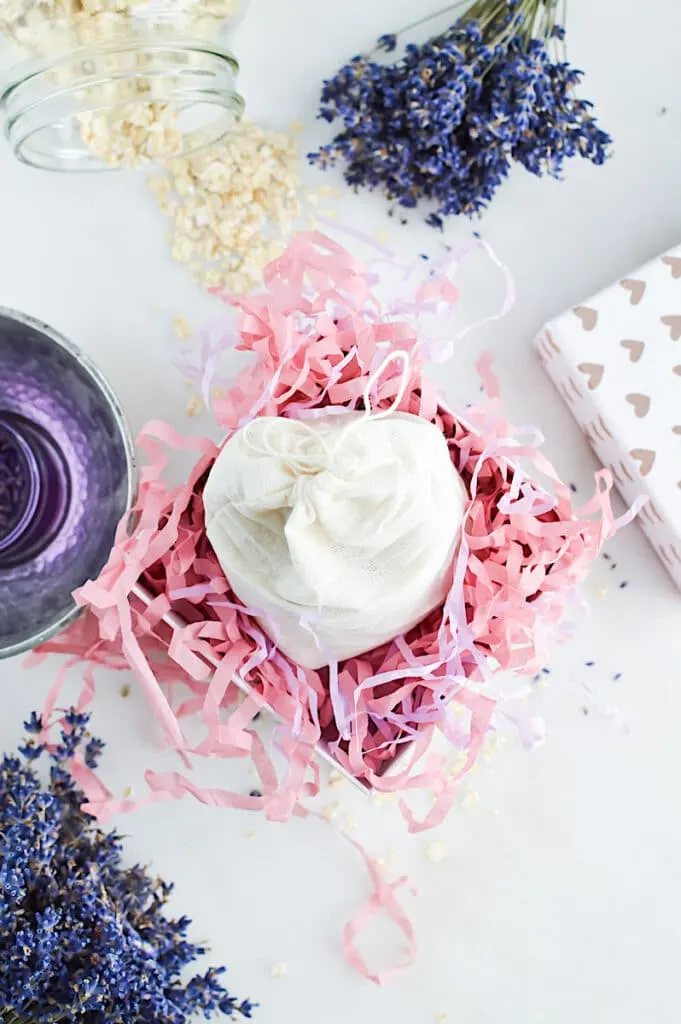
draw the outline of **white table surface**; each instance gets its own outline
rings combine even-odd
[[[147,809],[119,822],[131,858],[147,861],[177,884],[176,906],[195,917],[195,937],[211,940],[215,962],[227,962],[234,991],[261,1001],[261,1024],[432,1023],[440,1013],[459,1024],[677,1024],[681,1011],[678,953],[681,936],[681,600],[634,525],[609,544],[616,568],[602,560],[585,588],[593,613],[579,621],[573,641],[555,651],[540,704],[549,728],[546,745],[528,754],[511,734],[501,752],[472,776],[449,820],[432,834],[408,837],[394,804],[376,806],[345,786],[325,793],[323,803],[337,800],[369,850],[408,871],[420,892],[403,898],[418,931],[418,963],[381,990],[352,972],[341,955],[341,926],[369,892],[358,855],[327,826],[311,819],[277,826],[245,814],[211,809],[189,801]],[[441,375],[448,396],[474,394],[472,363],[484,347],[494,351],[510,418],[542,426],[549,456],[586,498],[595,463],[584,441],[530,354],[530,339],[546,319],[681,239],[681,7],[672,0],[591,1],[571,4],[569,43],[572,60],[589,70],[584,90],[615,140],[615,158],[602,170],[574,161],[561,184],[517,171],[503,188],[480,229],[515,275],[519,301],[509,318],[469,338]],[[121,396],[135,431],[151,416],[197,432],[206,424],[185,418],[187,391],[171,362],[179,344],[171,330],[172,317],[182,313],[196,326],[220,310],[169,258],[163,222],[140,176],[55,177],[18,166],[4,145],[0,150],[0,304],[24,310],[53,324],[96,358]],[[416,0],[255,0],[235,44],[243,65],[241,81],[252,116],[275,128],[305,122],[304,149],[324,138],[324,126],[314,120],[319,81],[380,33],[412,20],[423,6]],[[110,741],[103,772],[112,789],[144,792],[143,769],[175,764],[157,749],[158,735],[141,696],[120,697],[121,677],[100,675],[94,729]],[[12,748],[19,738],[22,717],[41,704],[59,659],[27,673],[17,659],[1,666],[0,749]],[[440,239],[415,218],[405,229],[386,221],[381,199],[345,194],[333,203],[341,219],[372,232],[388,227],[394,246],[405,256],[437,251]],[[491,311],[499,301],[499,279],[481,258],[465,270],[462,317]],[[199,777],[248,789],[256,779],[242,766],[211,764]],[[399,951],[399,944],[388,931],[371,944],[378,961]],[[446,843],[447,857],[435,865],[424,854],[433,838]],[[462,221],[447,225],[446,241],[465,238],[471,227]],[[271,967],[285,962],[287,977],[273,979]]]

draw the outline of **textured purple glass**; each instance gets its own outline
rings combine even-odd
[[[35,514],[39,499],[39,472],[37,462],[28,443],[12,423],[0,421],[0,564],[10,557],[9,552],[17,549],[19,539],[23,537]]]
[[[71,593],[88,579],[96,577],[108,558],[118,521],[130,505],[134,487],[134,462],[131,442],[120,406],[103,377],[74,346],[43,324],[12,311],[0,310],[0,657],[31,648],[64,626],[78,613]]]

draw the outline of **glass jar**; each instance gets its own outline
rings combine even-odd
[[[33,166],[53,170],[94,170],[136,166],[171,159],[217,142],[241,115],[244,105],[235,85],[239,64],[223,42],[227,28],[241,12],[243,0],[0,0],[0,31],[22,55],[0,93],[0,105],[5,121],[5,133],[18,159]]]

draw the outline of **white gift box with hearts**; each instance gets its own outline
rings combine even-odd
[[[650,499],[640,513],[640,523],[672,578],[681,590],[681,245],[549,323],[534,343],[538,356],[604,466],[612,471],[616,484],[627,503],[646,493]]]

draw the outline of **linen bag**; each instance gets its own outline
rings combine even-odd
[[[460,536],[466,497],[464,486],[451,462],[446,441],[437,427],[423,418],[400,412],[373,413],[344,412],[307,421],[277,417],[257,417],[229,438],[213,466],[204,490],[207,537],[236,596],[254,611],[262,628],[295,663],[314,669],[366,652],[411,629],[444,600],[451,584],[451,567]]]

